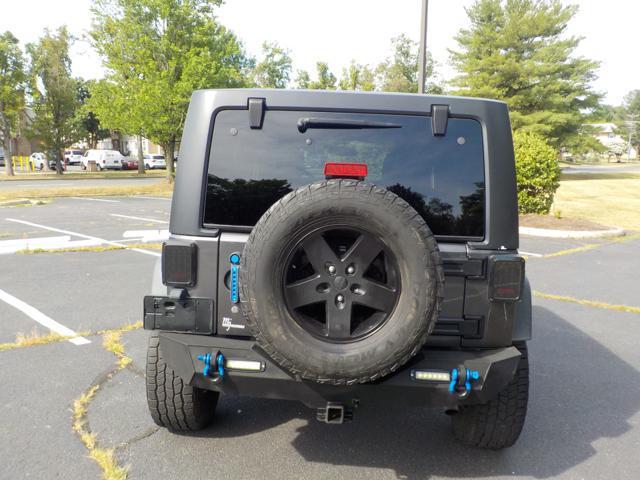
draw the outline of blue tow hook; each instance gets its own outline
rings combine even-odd
[[[477,381],[480,377],[479,371],[469,369],[462,366],[451,370],[451,380],[449,384],[449,393],[454,394],[459,398],[466,398],[471,392],[472,388],[471,381]]]
[[[208,377],[213,379],[215,383],[221,382],[225,374],[225,366],[224,368],[225,359],[224,355],[220,351],[214,357],[210,352],[204,355],[200,355],[196,358],[200,361],[204,362],[203,376]],[[217,375],[210,375],[212,368],[217,370]],[[211,362],[213,357],[213,363]]]

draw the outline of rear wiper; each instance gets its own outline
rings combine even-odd
[[[402,125],[393,123],[358,120],[336,119],[330,118],[308,117],[298,119],[297,126],[300,133],[304,133],[309,129],[375,129],[398,128],[402,128]]]

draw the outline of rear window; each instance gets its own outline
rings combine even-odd
[[[481,124],[472,119],[450,118],[445,136],[432,136],[431,116],[266,110],[262,129],[250,129],[247,110],[222,110],[216,115],[209,161],[204,223],[208,226],[229,226],[252,227],[273,203],[293,189],[324,179],[323,169],[326,162],[366,163],[368,167],[367,181],[387,188],[407,201],[421,214],[435,235],[459,237],[484,237],[485,188]],[[310,117],[334,120],[360,121],[392,124],[397,128],[310,128],[301,134],[297,127],[299,119]]]

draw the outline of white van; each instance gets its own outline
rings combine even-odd
[[[87,150],[82,157],[81,166],[83,170],[87,169],[89,161],[95,161],[98,170],[109,169],[122,169],[122,161],[124,157],[121,153],[115,150]]]

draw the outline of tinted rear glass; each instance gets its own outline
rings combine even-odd
[[[476,120],[450,118],[445,136],[432,136],[431,117],[423,116],[329,112],[266,111],[262,129],[250,129],[247,110],[224,110],[216,114],[208,170],[208,181],[203,223],[215,225],[252,226],[273,203],[295,188],[324,179],[323,169],[326,162],[364,163],[368,165],[367,182],[386,187],[410,203],[423,217],[436,235],[474,237],[484,237],[484,169],[481,125]],[[399,128],[331,129],[308,129],[301,134],[297,127],[298,120],[307,116],[326,120],[341,120],[391,123]]]

